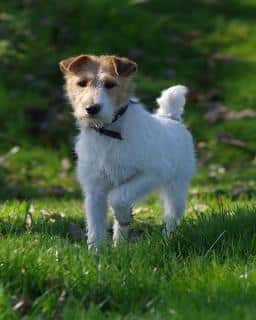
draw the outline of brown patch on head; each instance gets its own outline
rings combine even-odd
[[[93,56],[83,54],[75,57],[72,57],[62,60],[59,64],[61,71],[65,74],[71,73],[76,74],[80,72],[83,68],[84,66],[89,64],[93,64],[94,61]]]
[[[131,76],[137,69],[136,63],[126,58],[122,58],[115,56],[100,56],[101,62],[101,74],[102,82],[106,84],[110,81],[116,84],[115,86],[108,91],[109,95],[112,100],[114,105],[119,108],[127,103],[129,99],[133,92],[133,85]]]
[[[96,56],[83,54],[76,57],[72,57],[61,61],[59,65],[61,70],[64,74],[66,81],[66,85],[65,87],[73,107],[75,115],[78,118],[83,116],[85,107],[89,105],[94,104],[98,93],[104,89],[112,102],[114,108],[119,108],[125,105],[128,101],[133,92],[132,74],[138,69],[136,63],[126,58],[122,58],[111,55]]]
[[[119,76],[125,77],[129,76],[135,72],[137,71],[137,64],[131,60],[127,58],[122,58],[114,56],[112,56],[112,60],[116,74]]]
[[[131,60],[127,58],[123,58],[115,56],[107,55],[99,56],[87,55],[83,54],[78,56],[69,58],[62,60],[59,64],[61,70],[64,74],[69,73],[76,74],[83,70],[86,65],[90,65],[94,64],[101,68],[101,70],[114,76],[127,77],[131,75],[137,71],[137,64]]]

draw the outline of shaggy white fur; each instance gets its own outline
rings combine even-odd
[[[122,238],[127,236],[129,224],[131,220],[131,208],[146,195],[159,189],[164,205],[164,218],[167,233],[172,232],[180,221],[184,212],[188,187],[196,169],[194,151],[193,140],[191,135],[182,122],[181,116],[185,102],[186,87],[178,85],[163,91],[161,97],[156,100],[160,106],[157,114],[149,114],[140,103],[130,103],[126,112],[119,120],[106,126],[107,129],[117,131],[121,133],[123,140],[114,139],[101,134],[93,129],[82,126],[76,145],[78,160],[77,172],[80,183],[85,194],[85,202],[88,232],[88,247],[97,246],[106,239],[106,215],[108,202],[113,209],[115,218],[113,239],[115,244]]]

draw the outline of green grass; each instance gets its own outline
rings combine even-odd
[[[16,1],[12,0],[1,4],[0,19],[0,105],[1,128],[0,134],[0,319],[233,319],[254,319],[256,291],[256,247],[255,118],[206,123],[204,118],[212,91],[219,91],[218,101],[231,110],[255,109],[256,100],[255,17],[255,0],[193,0],[186,3],[178,1],[110,1],[106,0],[90,1]],[[115,53],[132,57],[140,64],[136,80],[138,96],[152,110],[160,90],[176,83],[185,83],[193,92],[186,107],[185,120],[197,143],[204,142],[206,147],[197,149],[197,156],[200,161],[208,156],[208,160],[200,164],[189,195],[186,218],[169,240],[161,236],[161,207],[156,194],[149,197],[136,209],[129,243],[113,249],[109,242],[98,256],[90,255],[86,248],[86,240],[72,233],[70,227],[72,223],[84,230],[82,199],[74,174],[75,161],[73,143],[76,130],[69,107],[62,96],[62,78],[56,63],[63,58],[80,52],[99,53]],[[228,133],[245,142],[245,149],[220,142],[217,136],[222,133]],[[40,213],[43,209],[55,214],[53,220]],[[26,218],[32,205],[34,209],[32,223]],[[70,167],[63,165],[63,159],[69,159]]]

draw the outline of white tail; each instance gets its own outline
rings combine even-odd
[[[157,114],[161,116],[168,117],[169,117],[175,120],[181,121],[185,103],[186,101],[186,95],[188,91],[188,89],[184,86],[180,85],[176,85],[162,91],[160,97],[156,99],[157,103],[158,103],[159,107]]]

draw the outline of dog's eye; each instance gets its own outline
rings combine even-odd
[[[87,83],[87,80],[83,79],[81,81],[80,79],[77,83],[78,86],[82,87],[86,87]]]
[[[117,85],[115,82],[111,82],[109,81],[104,83],[104,87],[107,89],[111,89]]]

